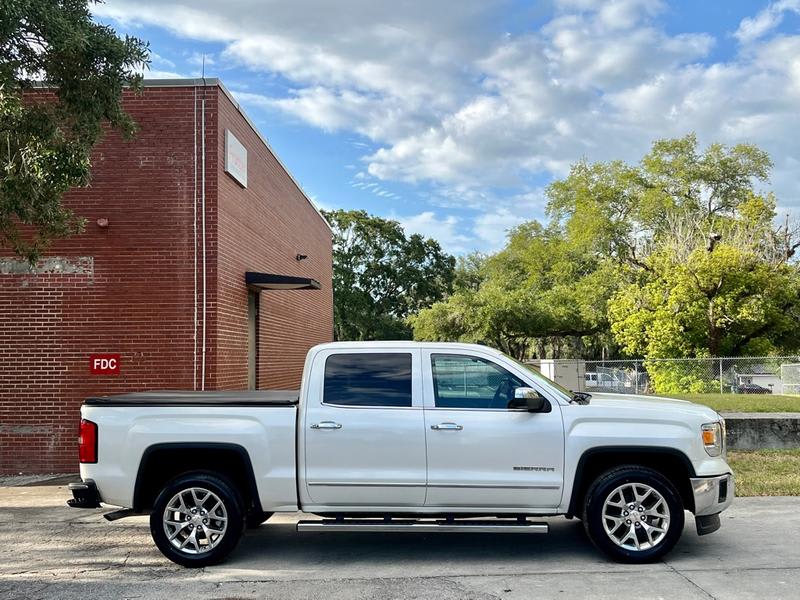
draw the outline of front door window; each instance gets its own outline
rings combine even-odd
[[[431,356],[435,402],[435,407],[440,408],[463,409],[507,409],[513,407],[514,389],[527,386],[523,381],[503,368],[482,358],[458,355],[434,354]]]

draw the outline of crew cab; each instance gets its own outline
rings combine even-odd
[[[246,527],[257,527],[274,513],[302,511],[322,517],[298,521],[297,531],[355,531],[545,533],[549,525],[540,518],[558,515],[580,518],[591,542],[615,560],[636,563],[656,560],[671,550],[684,530],[685,510],[693,513],[700,536],[720,528],[719,513],[732,503],[735,484],[725,456],[725,422],[714,410],[688,402],[655,397],[572,393],[511,358],[491,348],[471,344],[396,342],[346,342],[317,345],[307,355],[299,392],[149,392],[90,398],[81,406],[80,445],[80,483],[72,484],[71,507],[98,508],[101,503],[123,508],[105,516],[110,520],[134,514],[149,514],[152,537],[166,558],[191,568],[219,562],[233,550]]]

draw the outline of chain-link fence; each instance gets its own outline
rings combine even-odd
[[[800,356],[779,356],[775,357],[731,357],[699,359],[645,359],[641,360],[565,361],[570,367],[558,369],[559,376],[564,378],[563,384],[567,387],[589,392],[608,392],[638,394],[703,393],[774,394],[800,394]]]

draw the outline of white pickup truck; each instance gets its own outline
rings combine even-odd
[[[698,535],[719,529],[719,513],[732,503],[735,483],[725,457],[725,423],[717,413],[705,406],[662,398],[571,393],[498,351],[483,346],[451,343],[365,342],[323,344],[308,351],[300,392],[148,392],[87,399],[81,410],[80,443],[81,483],[72,484],[71,507],[96,508],[102,503],[127,508],[105,515],[110,520],[133,514],[149,514],[151,533],[158,548],[173,562],[194,567],[218,563],[234,549],[245,528],[258,526],[276,512],[304,511],[323,518],[298,521],[298,531],[415,531],[545,533],[549,527],[535,517],[562,515],[580,518],[592,543],[613,558],[625,562],[655,561],[673,548],[683,531],[685,510],[694,513]]]

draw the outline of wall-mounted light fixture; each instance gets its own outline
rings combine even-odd
[[[307,255],[298,253],[297,255],[296,253],[296,259],[297,261],[301,261],[307,259],[308,257]]]

